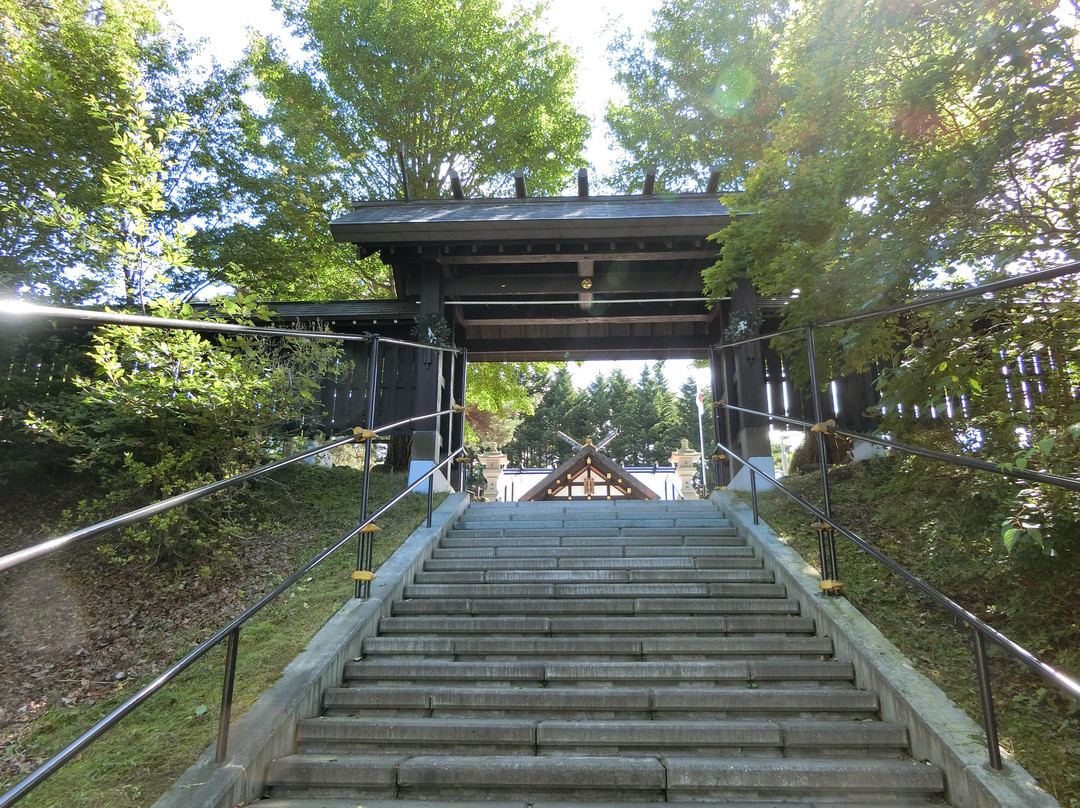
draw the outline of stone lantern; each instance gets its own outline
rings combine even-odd
[[[484,501],[498,501],[499,483],[503,475],[503,470],[507,464],[507,456],[493,446],[486,452],[482,453],[478,457],[484,464],[483,472],[487,483],[487,488],[485,492]]]
[[[696,499],[700,498],[692,483],[693,478],[696,472],[695,463],[700,457],[700,453],[690,447],[688,439],[683,438],[680,448],[671,454],[671,461],[675,466],[675,474],[680,483],[680,491],[684,499]]]

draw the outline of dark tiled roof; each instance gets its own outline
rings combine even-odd
[[[602,197],[579,197],[361,202],[352,211],[331,222],[331,231],[337,241],[376,245],[385,244],[440,242],[475,242],[488,240],[597,238],[706,236],[723,229],[730,221],[729,211],[714,194],[680,194],[672,195]]]

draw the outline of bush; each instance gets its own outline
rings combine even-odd
[[[107,493],[100,501],[80,503],[79,518],[95,520],[142,506],[262,464],[281,449],[288,431],[315,413],[320,380],[329,374],[341,351],[329,343],[307,339],[201,335],[194,331],[106,325],[96,331],[90,353],[96,373],[74,379],[75,393],[60,398],[54,411],[47,417],[31,413],[26,423],[43,441],[64,443],[72,452],[75,470],[99,476]],[[250,492],[232,487],[216,495],[157,516],[124,530],[118,539],[100,548],[113,560],[155,562],[182,558],[196,552],[227,551],[230,536],[249,517]],[[219,301],[218,310],[232,322],[252,324],[270,313],[239,298]],[[198,319],[190,306],[162,300],[153,305],[153,316]]]

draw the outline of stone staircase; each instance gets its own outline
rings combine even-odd
[[[325,693],[323,716],[300,722],[297,753],[272,763],[264,808],[337,808],[381,805],[383,800],[489,804],[699,802],[719,804],[916,805],[942,801],[943,775],[937,767],[908,758],[906,727],[878,720],[877,694],[858,688],[850,662],[832,658],[832,642],[813,625],[711,502],[479,503],[469,507],[380,623],[379,634],[364,641],[362,658],[347,665],[344,684]]]

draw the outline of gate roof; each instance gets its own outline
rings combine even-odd
[[[707,238],[725,228],[732,218],[715,193],[669,195],[357,202],[352,211],[330,223],[335,241],[356,243],[360,256],[376,253],[392,268],[399,299],[418,299],[422,285],[436,279],[458,342],[468,349],[472,361],[528,361],[596,358],[636,358],[703,357],[720,336],[719,310],[710,310],[702,291],[701,271],[717,260],[719,246]]]

